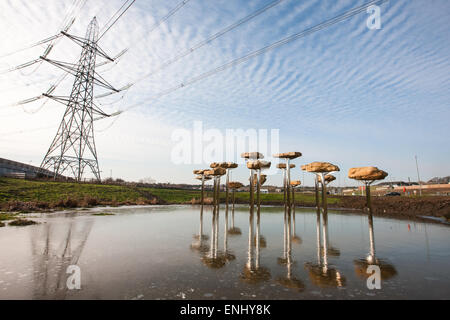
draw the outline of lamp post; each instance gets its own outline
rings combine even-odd
[[[422,195],[422,187],[419,173],[419,169],[418,164],[417,155],[415,155],[415,159],[416,165],[417,174],[419,186],[419,193],[421,197]]]

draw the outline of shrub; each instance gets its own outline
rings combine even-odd
[[[19,219],[14,220],[8,224],[11,226],[25,226],[37,224],[38,223],[32,220],[24,219],[19,218]]]

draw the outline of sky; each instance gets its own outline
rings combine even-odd
[[[381,29],[368,29],[366,22],[370,15],[364,12],[332,26],[255,57],[247,61],[163,95],[169,89],[255,50],[320,23],[368,1],[285,0],[255,18],[209,43],[167,67],[160,69],[162,64],[226,27],[268,4],[271,0],[241,1],[237,0],[189,1],[171,17],[155,28],[156,23],[182,0],[151,1],[138,0],[99,41],[99,46],[112,57],[127,47],[127,52],[117,64],[98,67],[97,71],[118,89],[139,79],[127,92],[97,99],[105,112],[125,111],[121,115],[95,122],[95,138],[102,176],[136,181],[147,177],[159,182],[195,183],[192,169],[208,167],[209,163],[178,163],[173,158],[174,150],[188,144],[196,121],[201,121],[203,131],[225,135],[226,130],[268,130],[279,130],[279,152],[298,151],[304,155],[293,161],[298,167],[292,171],[292,179],[301,179],[305,185],[313,185],[313,175],[301,173],[300,165],[314,161],[328,161],[341,167],[335,185],[345,186],[357,184],[346,177],[349,167],[374,166],[389,172],[388,181],[406,180],[417,181],[415,154],[418,158],[421,180],[450,175],[450,137],[449,132],[450,104],[450,2],[446,0],[412,1],[392,0],[380,6]],[[43,64],[0,75],[0,157],[37,165],[41,162],[56,132],[66,107],[55,102],[41,100],[22,106],[9,106],[14,102],[37,96],[46,91],[63,72],[49,64]],[[0,52],[0,71],[41,56],[46,46],[40,46],[10,55],[6,54],[56,34],[61,30],[70,8],[80,0],[1,0],[0,5],[0,29],[2,33]],[[124,0],[87,0],[78,13],[69,34],[84,36],[89,22],[96,16],[101,32],[107,22],[123,4]],[[64,37],[56,43],[48,58],[74,63],[79,57],[82,49],[69,39]],[[55,90],[54,95],[69,95],[73,81],[71,75]],[[241,164],[233,173],[233,180],[246,181],[249,171]],[[281,184],[280,172],[269,176],[267,184]],[[205,135],[202,144],[204,149],[216,141]],[[216,161],[229,160],[218,153]],[[269,149],[265,155],[271,161]]]

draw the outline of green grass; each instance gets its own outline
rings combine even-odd
[[[149,188],[139,188],[152,194],[156,196],[162,200],[167,203],[174,204],[179,204],[188,202],[192,200],[192,198],[200,198],[201,196],[200,191],[190,190],[167,189]]]
[[[0,210],[9,211],[30,212],[38,210],[45,210],[56,208],[88,207],[98,205],[143,204],[154,203],[178,204],[188,203],[194,198],[200,200],[200,191],[194,190],[165,189],[125,186],[90,184],[67,182],[35,181],[7,178],[0,178]],[[260,194],[262,204],[283,204],[283,197],[282,193]],[[300,204],[315,205],[314,195],[296,194],[296,202]],[[249,192],[236,192],[236,203],[249,203]],[[329,196],[328,200],[329,204],[337,204],[340,199]],[[220,197],[223,203],[225,199],[225,192],[221,192]],[[205,197],[212,197],[212,191],[205,192]],[[0,220],[7,216],[0,215]],[[154,196],[160,201],[155,202]]]
[[[16,214],[4,213],[0,213],[0,222],[2,221],[13,220],[17,218],[17,215]]]
[[[88,196],[103,201],[115,201],[120,202],[128,200],[136,201],[143,196],[140,193],[128,187],[105,185],[84,184],[60,182],[32,181],[8,178],[0,178],[0,203],[11,201],[30,201],[55,202],[69,198],[81,200]]]
[[[110,213],[105,212],[103,213],[97,213],[91,214],[94,216],[113,216],[116,214]]]
[[[279,203],[279,204],[283,203],[283,193],[271,193],[267,194],[260,194],[261,203],[263,204],[268,203],[266,204]],[[300,194],[296,193],[295,198],[296,203],[315,204],[315,196],[312,194]],[[248,192],[236,192],[236,201],[241,201],[248,202],[250,196]],[[334,204],[339,203],[340,199],[328,196],[328,204]],[[221,199],[225,199],[225,194],[221,194]],[[256,195],[255,198],[256,201]]]

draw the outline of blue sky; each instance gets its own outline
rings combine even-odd
[[[329,161],[341,166],[340,185],[353,183],[345,178],[349,167],[374,165],[390,173],[389,179],[416,180],[414,154],[418,156],[422,180],[450,174],[450,141],[448,130],[450,115],[450,36],[448,24],[450,17],[450,3],[446,0],[418,1],[391,1],[381,6],[381,30],[370,30],[365,26],[369,15],[364,13],[252,59],[246,62],[154,100],[155,95],[186,80],[287,36],[305,29],[366,2],[354,0],[330,1],[304,1],[286,0],[263,14],[132,87],[122,99],[120,94],[102,100],[105,111],[114,111],[138,104],[117,118],[99,121],[96,125],[96,139],[100,165],[104,176],[121,177],[132,181],[149,176],[158,181],[192,182],[192,170],[200,165],[176,165],[171,162],[170,153],[174,144],[170,136],[177,127],[191,129],[194,120],[202,120],[205,128],[226,129],[280,129],[280,151],[301,151],[304,156],[295,162],[299,164],[315,161]],[[178,4],[180,0],[160,1],[138,1],[100,42],[101,47],[112,55],[129,46],[129,51],[115,67],[101,74],[110,82],[120,87],[154,70],[164,62],[271,1],[206,1],[192,0],[158,28],[149,33],[154,23]],[[65,109],[51,101],[42,108],[40,101],[22,107],[0,107],[0,156],[39,165],[53,137]],[[4,37],[0,55],[56,33],[72,1],[49,0],[36,2],[12,0],[0,3],[0,25]],[[37,69],[0,75],[1,105],[38,95],[47,89],[60,71],[49,65],[42,65]],[[124,1],[87,0],[70,32],[82,36],[90,20],[96,14],[101,28]],[[57,60],[74,61],[81,50],[68,39],[62,39],[56,46],[50,57]],[[43,48],[36,48],[0,59],[0,69],[33,59],[42,54]],[[69,94],[72,79],[67,79],[57,91],[61,94]],[[242,180],[247,177],[247,169],[240,168],[235,171],[235,179]],[[272,176],[268,183],[275,184],[281,181],[280,176]],[[293,173],[295,178],[304,178],[298,169]],[[307,184],[312,184],[312,177],[305,175]]]

